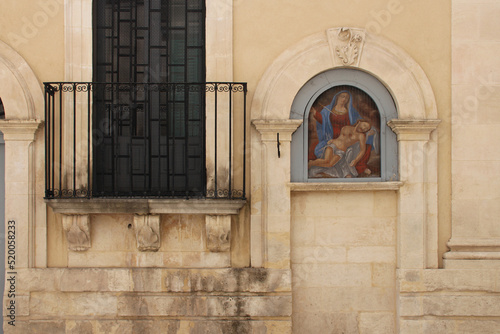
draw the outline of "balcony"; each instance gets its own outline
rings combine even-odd
[[[45,196],[46,200],[135,198],[152,199],[245,199],[246,97],[247,90],[246,83],[220,82],[198,83],[167,83],[163,84],[135,83],[51,82],[45,84],[45,141],[46,178]]]

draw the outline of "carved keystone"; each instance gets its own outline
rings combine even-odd
[[[134,228],[136,236],[137,245],[138,251],[158,251],[160,247],[161,242],[160,235],[160,215],[134,215]]]
[[[206,215],[206,222],[207,244],[207,248],[212,252],[224,252],[230,250],[231,219],[231,215],[218,215],[216,216]]]
[[[365,31],[361,29],[357,29],[344,27],[337,29],[331,29],[327,30],[327,36],[330,46],[335,64],[342,66],[359,66],[362,50],[364,45]]]
[[[63,228],[65,232],[68,244],[68,249],[72,251],[85,251],[91,247],[90,228],[90,222],[89,215],[62,215],[62,220]]]

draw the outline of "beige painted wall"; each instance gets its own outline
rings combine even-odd
[[[370,32],[387,38],[403,49],[422,67],[429,79],[436,98],[439,117],[442,121],[439,127],[439,185],[438,189],[439,211],[439,243],[440,257],[447,250],[446,244],[451,234],[451,166],[450,162],[451,152],[450,129],[451,90],[449,83],[451,75],[451,48],[448,42],[451,37],[451,1],[365,0],[322,1],[318,0],[277,0],[273,1],[261,0],[234,0],[234,79],[249,82],[249,99],[250,103],[257,84],[266,69],[278,55],[304,38],[332,27],[348,26],[365,28]]]
[[[63,81],[64,59],[64,19],[63,0],[38,0],[36,1],[3,1],[0,5],[0,40],[6,43],[19,53],[27,62],[33,70],[40,82],[49,81]]]

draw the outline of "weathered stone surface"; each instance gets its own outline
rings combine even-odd
[[[357,314],[353,312],[351,313],[333,313],[313,312],[315,313],[304,311],[306,312],[298,312],[293,315],[293,329],[294,333],[333,333],[354,334],[358,334]]]
[[[458,316],[496,317],[500,316],[500,310],[497,306],[500,302],[500,296],[495,295],[473,294],[432,294],[430,295],[419,295],[421,296],[404,295],[400,297],[400,314],[404,317],[429,316],[440,316],[445,317]]]
[[[395,293],[394,289],[374,287],[355,287],[347,288],[343,287],[324,289],[326,288],[303,288],[293,290],[293,304],[295,309],[296,305],[302,309],[308,310],[308,312],[327,312],[340,313],[346,310],[356,310],[359,312],[392,312],[396,309]]]
[[[141,296],[133,295],[122,295],[118,297],[118,316],[164,316],[187,317],[289,317],[291,314],[291,296],[209,296],[191,296],[145,295]]]
[[[101,321],[95,321],[95,329],[96,327],[95,334],[134,334],[133,329],[133,325],[134,321],[130,320],[103,320]]]
[[[92,334],[94,333],[93,326],[91,321],[78,321],[68,320],[70,321],[66,321],[66,334]]]
[[[290,291],[291,287],[291,272],[289,270],[254,268],[233,268],[229,269],[200,269],[166,270],[164,278],[165,287],[166,291],[173,292],[210,292],[214,291],[225,292],[269,292]]]
[[[130,291],[131,288],[130,283],[130,271],[127,269],[93,269],[89,268],[87,269],[80,269],[62,270],[60,282],[60,291],[94,291],[96,292],[101,291]]]
[[[392,288],[396,286],[396,269],[394,264],[388,263],[374,263],[372,266],[372,282],[374,286]]]
[[[168,320],[156,319],[154,320],[96,320],[92,321],[95,329],[94,333],[99,334],[134,334],[138,333],[157,334],[241,334],[245,333],[264,334],[284,334],[291,333],[291,320],[254,320],[246,319],[224,320],[206,320],[200,319],[192,320]]]
[[[294,274],[294,283],[300,284],[309,287],[322,287],[326,288],[335,287],[354,287],[363,286],[368,287],[372,285],[371,264],[334,264],[312,263],[310,264],[296,264],[293,266]]]
[[[496,292],[500,291],[499,283],[500,281],[500,270],[488,270],[470,269],[466,270],[452,269],[444,270],[399,270],[398,274],[401,292],[424,292],[447,291],[475,291]]]
[[[210,215],[205,216],[206,222],[206,232],[207,248],[212,252],[224,252],[230,250],[231,240],[231,216],[227,215],[223,216],[219,215],[216,216]]]
[[[35,320],[30,321],[20,320],[16,320],[15,326],[8,325],[8,323],[4,321],[4,333],[15,334],[48,334],[46,333],[55,334],[66,334],[65,322],[62,320],[39,320],[41,321]]]
[[[422,297],[423,301],[423,315],[448,316],[463,316],[496,317],[500,316],[500,308],[497,306],[500,305],[500,296],[496,295],[484,295],[444,295],[426,296]]]
[[[361,313],[359,316],[359,334],[396,334],[396,323],[395,314],[391,313],[383,313],[376,312],[372,313]]]
[[[30,315],[40,317],[59,317],[76,316],[80,317],[109,316],[116,316],[117,312],[117,297],[109,293],[100,293],[90,292],[86,293],[64,292],[36,292],[31,293],[30,306]]]
[[[428,318],[426,319],[402,319],[400,323],[400,333],[419,334],[423,333],[427,334],[442,333],[474,334],[497,334],[500,327],[500,321],[495,319],[490,320],[488,319],[469,319],[465,318],[457,319],[448,319]]]
[[[136,238],[137,246],[138,251],[158,251],[160,247],[161,243],[160,224],[160,215],[138,215],[136,214],[133,221]]]
[[[146,292],[157,292],[162,291],[162,274],[164,271],[162,270],[151,268],[143,269],[135,269],[131,270],[132,286],[131,291]]]
[[[54,291],[59,289],[59,285],[61,277],[63,273],[63,269],[36,269],[33,268],[29,269],[17,269],[17,277],[18,283],[16,287],[19,291],[29,291],[33,292],[40,291]]]
[[[383,246],[373,246],[371,247],[356,247],[350,248],[347,254],[347,262],[352,263],[393,263],[395,266],[396,260],[396,247],[392,246],[385,247]]]

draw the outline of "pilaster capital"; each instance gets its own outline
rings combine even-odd
[[[431,132],[435,130],[438,126],[441,120],[435,119],[394,119],[387,122],[388,126],[396,133],[398,141],[429,141]]]
[[[280,134],[279,141],[291,141],[292,135],[302,123],[303,121],[299,119],[256,119],[252,121],[252,123],[261,135],[261,141],[276,141],[278,132]]]
[[[36,132],[40,126],[43,122],[39,120],[23,120],[10,119],[6,120],[0,120],[0,130],[4,135],[4,140],[9,141],[34,141]]]

